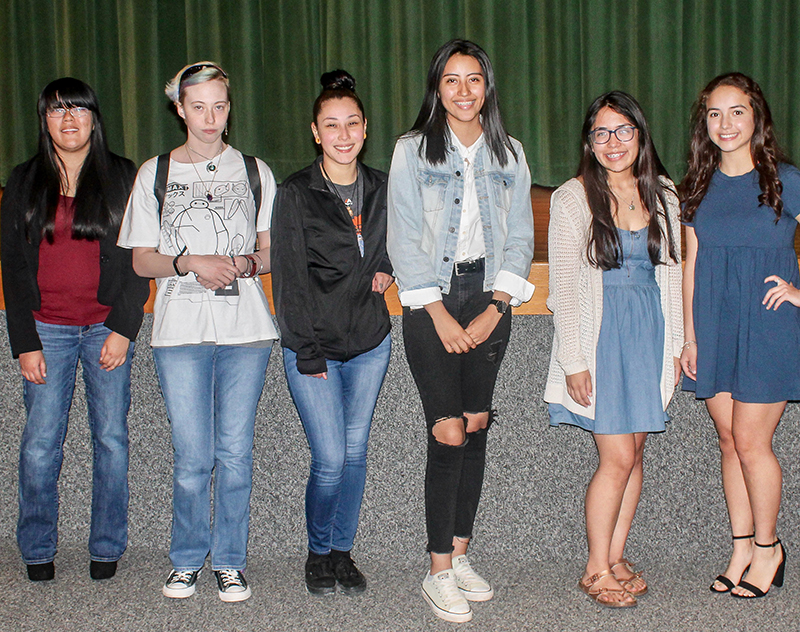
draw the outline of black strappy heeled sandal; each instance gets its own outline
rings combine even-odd
[[[786,562],[786,552],[779,538],[773,544],[761,544],[754,542],[755,546],[762,548],[773,548],[779,545],[781,548],[782,558],[771,583],[771,585],[779,588],[783,586]],[[755,586],[745,581],[741,580],[737,586],[749,591],[753,594],[751,595],[744,595],[732,593],[732,596],[743,599],[763,598],[769,593],[769,587],[766,592]]]
[[[722,594],[729,593],[737,585],[725,575],[718,575],[710,587],[710,590],[715,593]],[[732,536],[733,541],[755,538],[755,534],[748,535]],[[717,582],[725,586],[725,590],[721,590],[714,588]],[[749,564],[742,573],[739,580],[746,574],[749,568]]]

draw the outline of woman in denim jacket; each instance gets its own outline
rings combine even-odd
[[[497,374],[509,339],[511,320],[510,307],[531,299],[534,287],[527,281],[533,252],[533,227],[530,200],[530,175],[521,145],[506,133],[500,114],[492,66],[487,54],[473,42],[454,40],[441,47],[431,61],[422,108],[411,131],[399,139],[395,149],[389,178],[387,247],[398,284],[402,304],[405,351],[422,400],[428,431],[428,459],[425,485],[427,534],[432,566],[422,585],[423,595],[437,616],[452,622],[468,621],[473,617],[468,601],[487,601],[494,595],[490,585],[473,571],[466,556],[483,481],[487,432],[492,420],[492,397]]]

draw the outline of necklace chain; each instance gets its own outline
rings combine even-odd
[[[218,166],[211,163],[212,160],[220,156],[225,146],[224,142],[221,145],[216,154],[211,158],[207,158],[189,146],[188,143],[185,143],[186,154],[192,166],[206,193],[205,198],[206,196],[208,202],[213,202],[213,197],[212,192],[218,169]],[[189,150],[197,154],[210,162],[207,169],[213,172],[211,183],[208,186],[200,174],[195,163],[190,154]]]

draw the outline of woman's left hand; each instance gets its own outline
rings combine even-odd
[[[99,364],[105,371],[110,371],[122,365],[126,362],[130,341],[129,339],[113,331],[107,337],[101,350]]]
[[[469,323],[465,331],[472,339],[477,346],[483,343],[492,333],[502,317],[502,315],[497,310],[494,305],[489,305],[485,310]]]
[[[783,302],[787,301],[800,308],[800,290],[776,275],[770,275],[764,281],[765,283],[772,282],[776,282],[776,286],[768,290],[762,302],[766,307],[767,310],[771,309],[776,310]]]
[[[380,272],[376,272],[372,281],[372,291],[382,294],[394,283],[394,277],[388,274]]]

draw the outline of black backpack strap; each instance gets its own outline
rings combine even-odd
[[[258,216],[261,204],[261,181],[256,158],[252,156],[242,154],[244,161],[251,191],[254,198],[255,206],[255,220],[257,225]]]
[[[165,196],[169,170],[170,152],[158,156],[154,186],[154,193],[158,202],[158,219],[160,225]]]

